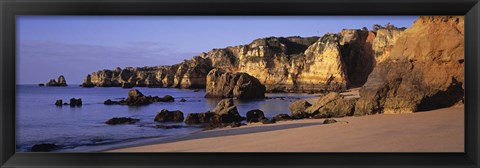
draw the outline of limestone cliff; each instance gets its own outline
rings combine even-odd
[[[117,87],[127,84],[134,86],[149,87],[206,88],[206,77],[209,71],[214,68],[220,69],[231,72],[244,72],[258,79],[266,88],[267,92],[307,92],[340,91],[352,86],[359,86],[363,85],[376,63],[376,58],[388,54],[389,49],[402,30],[394,27],[388,30],[379,29],[375,31],[361,30],[343,30],[337,34],[327,34],[321,37],[272,37],[256,39],[249,44],[216,49],[201,54],[181,63],[169,66],[143,67],[136,68],[128,67],[123,69],[119,68],[112,70],[102,70],[91,74],[85,78],[84,86]]]
[[[367,81],[360,91],[361,99],[356,103],[355,115],[361,115],[379,113],[408,113],[446,107],[463,102],[464,94],[464,18],[460,16],[438,17],[422,16],[398,38],[389,55],[374,68]]]

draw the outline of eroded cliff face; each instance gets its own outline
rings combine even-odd
[[[392,30],[381,30],[376,31],[360,30],[343,30],[337,34],[327,34],[321,37],[272,37],[257,39],[249,44],[215,49],[178,64],[167,66],[129,68],[110,70],[103,70],[90,74],[89,82],[85,77],[84,86],[119,87],[125,82],[135,86],[148,87],[206,88],[206,77],[209,71],[214,68],[221,69],[228,72],[244,72],[258,79],[266,88],[267,92],[307,92],[340,91],[350,86],[359,86],[363,85],[376,63],[377,54],[384,55],[388,54],[387,50],[394,42],[402,30],[396,28]]]
[[[422,111],[451,106],[458,103],[462,104],[464,97],[464,18],[460,16],[438,17],[425,17],[420,18],[398,38],[396,43],[391,50],[390,55],[380,62],[370,75],[367,81],[360,91],[361,99],[356,103],[355,115],[361,115],[379,113],[409,113],[418,111]]]

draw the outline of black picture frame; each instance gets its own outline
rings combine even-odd
[[[104,1],[92,0],[0,0],[1,29],[0,86],[0,167],[123,167],[239,167],[433,167],[459,167],[468,168],[479,167],[479,126],[478,104],[479,48],[480,30],[479,15],[480,5],[478,0],[305,0],[204,0],[108,0]],[[15,72],[16,68],[15,59],[15,17],[19,15],[465,15],[465,21],[465,122],[465,153],[459,153],[15,153]]]

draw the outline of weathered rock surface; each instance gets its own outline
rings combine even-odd
[[[247,122],[260,122],[265,119],[267,118],[264,115],[263,111],[262,111],[258,109],[254,109],[256,110],[251,110],[246,113],[246,118]]]
[[[62,75],[60,75],[57,80],[53,79],[52,79],[45,85],[48,86],[67,86],[67,83],[64,76]]]
[[[197,113],[192,113],[188,114],[185,120],[185,124],[206,124],[208,129],[229,126],[236,127],[241,125],[240,123],[243,119],[238,112],[237,108],[234,104],[232,99],[224,99],[219,102],[215,108],[211,112]]]
[[[272,116],[272,120],[279,121],[284,121],[292,119],[292,117],[291,117],[287,114],[279,114],[277,115],[273,117]]]
[[[151,97],[153,96],[147,96],[143,95],[140,91],[136,89],[133,89],[128,92],[128,96],[127,99],[125,99],[118,101],[113,101],[109,99],[104,102],[105,105],[127,105],[132,106],[147,105],[156,102],[174,102],[174,98],[173,97],[169,95],[165,95],[165,96],[161,98],[157,96]]]
[[[85,78],[81,86],[86,88],[90,88],[96,86],[92,83],[91,79],[91,75],[89,73]]]
[[[338,93],[333,92],[320,97],[317,101],[310,105],[311,104],[304,100],[299,100],[294,102],[290,105],[290,109],[293,118],[307,118],[311,117],[318,118],[324,118],[337,117],[352,116],[354,112],[357,99],[346,99]]]
[[[119,87],[126,84],[142,87],[167,87],[190,88],[204,88],[207,84],[206,78],[211,69],[217,68],[229,72],[241,72],[246,73],[258,79],[266,88],[266,92],[305,92],[340,91],[351,85],[355,86],[363,84],[375,65],[377,58],[382,58],[389,54],[391,47],[403,30],[393,27],[371,31],[365,30],[343,30],[337,34],[327,34],[321,37],[270,37],[257,39],[249,44],[216,49],[201,54],[181,63],[168,66],[115,68],[114,70],[102,70],[91,74],[91,81],[95,86],[106,87]]]
[[[140,120],[138,119],[136,119],[128,117],[121,117],[119,118],[112,118],[106,121],[105,123],[109,125],[128,124],[134,124]]]
[[[184,113],[178,110],[173,111],[169,111],[165,109],[163,109],[156,115],[154,121],[161,122],[183,122],[184,118]]]
[[[205,97],[210,98],[236,98],[241,99],[264,98],[265,96],[265,87],[255,78],[246,73],[234,72],[228,72],[218,69],[214,69],[209,72],[207,79],[206,93]]]
[[[448,16],[443,17],[435,16],[432,17],[422,16],[409,28],[404,31],[393,47],[389,56],[375,67],[364,86],[360,90],[360,99],[356,104],[355,115],[362,115],[380,113],[386,113],[391,114],[416,112],[451,106],[459,102],[463,102],[464,96],[464,20],[462,16]]]
[[[311,106],[311,104],[305,100],[296,100],[289,105],[289,109],[292,115],[292,118],[302,118],[309,117],[306,114],[305,110]]]

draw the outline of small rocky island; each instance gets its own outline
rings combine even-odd
[[[57,80],[53,79],[52,79],[45,85],[51,87],[54,86],[68,86],[65,78],[63,75],[60,75]],[[40,84],[38,85],[41,86],[45,86],[41,84]]]

